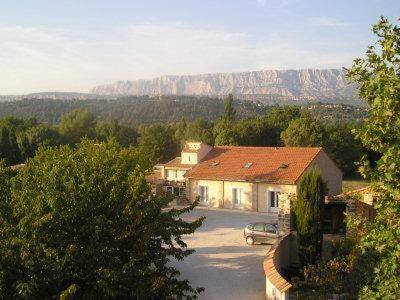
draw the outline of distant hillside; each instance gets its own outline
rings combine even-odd
[[[24,95],[0,95],[0,101],[10,101],[26,99],[42,99],[65,100],[69,100],[76,99],[80,100],[93,99],[113,99],[116,97],[109,96],[90,94],[86,93],[68,92],[40,92],[38,93],[32,93]]]
[[[156,122],[166,123],[179,121],[184,117],[187,121],[191,121],[197,118],[202,118],[208,121],[214,121],[223,114],[224,108],[224,102],[219,99],[205,97],[175,96],[152,97],[144,96],[139,97],[135,96],[113,100],[94,99],[80,100],[27,99],[12,101],[0,102],[0,118],[8,116],[13,116],[25,118],[35,117],[38,121],[50,124],[58,123],[62,115],[76,109],[86,109],[91,111],[97,118],[105,121],[118,120],[121,125],[134,126]],[[338,104],[334,105],[330,104],[314,104],[301,107],[308,110],[318,118],[327,122],[334,122],[338,120],[345,119],[362,120],[366,115],[368,111],[364,108]],[[248,101],[234,101],[234,106],[237,112],[238,118],[258,116],[264,115],[271,107],[259,103]]]
[[[347,103],[356,104],[355,86],[347,84],[344,70],[338,69],[306,69],[302,70],[271,70],[235,73],[224,73],[175,76],[162,76],[151,80],[121,81],[92,88],[91,93],[101,95],[195,95],[219,97],[232,93],[239,99],[257,101],[267,104],[300,104],[312,102]]]

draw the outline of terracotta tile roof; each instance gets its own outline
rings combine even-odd
[[[182,164],[181,161],[181,157],[177,157],[173,159],[165,164],[164,165],[165,168],[172,168],[185,169],[185,170],[189,169],[193,167],[193,165],[189,164]]]
[[[150,174],[146,176],[146,181],[152,184],[159,184],[163,182],[162,174],[160,170],[154,170],[153,173]]]
[[[299,147],[247,147],[219,146],[213,148],[200,163],[194,166],[186,175],[187,178],[242,181],[253,181],[289,184],[294,184],[323,148]],[[246,163],[248,167],[245,167]]]

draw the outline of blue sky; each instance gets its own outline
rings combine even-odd
[[[17,94],[44,91],[87,91],[93,86],[120,80],[146,79],[167,74],[190,74],[224,72],[235,72],[268,69],[332,68],[349,66],[354,58],[363,55],[367,46],[372,43],[374,38],[369,28],[382,14],[394,21],[400,16],[400,1],[386,0],[309,1],[305,0],[162,0],[137,1],[133,0],[112,0],[0,1],[0,67],[0,94]]]

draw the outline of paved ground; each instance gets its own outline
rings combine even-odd
[[[211,210],[199,208],[187,215],[186,219],[194,219],[204,215],[206,219],[202,227],[193,235],[185,238],[189,248],[193,248],[198,252],[186,258],[183,262],[177,262],[176,266],[180,269],[182,277],[189,280],[194,287],[204,287],[205,291],[200,295],[200,299],[227,299],[231,300],[240,299],[265,299],[265,278],[262,265],[263,260],[270,245],[256,245],[250,246],[246,245],[243,235],[244,226],[251,222],[273,220],[270,216],[264,214],[221,210]]]

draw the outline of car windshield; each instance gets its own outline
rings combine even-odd
[[[258,231],[265,231],[265,224],[257,223],[259,224],[254,224],[253,229],[253,230]]]
[[[269,233],[274,233],[274,235],[277,231],[277,230],[276,226],[271,224],[267,224],[266,227],[266,231]]]

